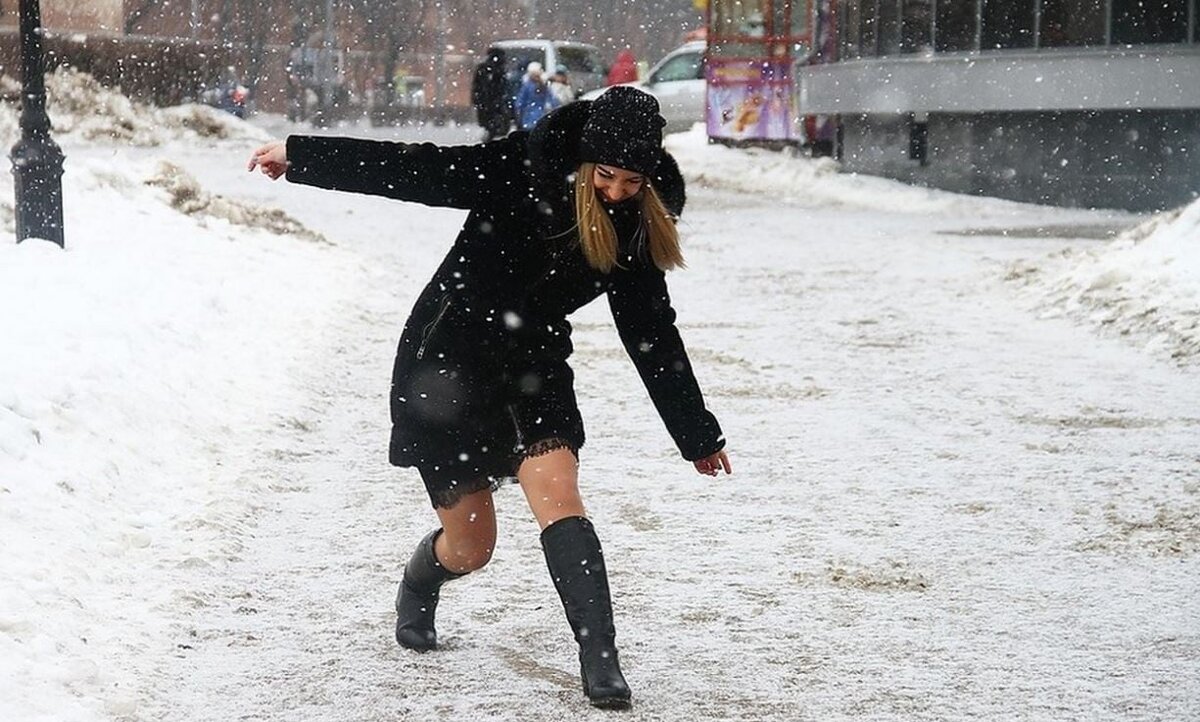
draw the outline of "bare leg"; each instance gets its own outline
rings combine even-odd
[[[444,532],[435,539],[434,550],[438,561],[449,570],[457,574],[463,574],[480,569],[490,561],[494,550],[497,536],[496,520],[491,489],[486,488],[463,497],[452,508],[435,508]]]
[[[585,517],[586,513],[578,490],[578,461],[570,449],[560,448],[541,455],[530,457],[523,461],[518,470],[517,476],[530,508],[542,529],[561,519],[569,517]]]
[[[406,566],[396,601],[397,620],[396,639],[402,646],[418,651],[426,651],[437,647],[435,616],[442,585],[446,582],[482,567],[491,559],[496,539],[496,527],[491,490],[486,488],[461,498],[451,509],[436,508],[442,527],[431,532],[420,542]]]
[[[563,448],[526,459],[518,469],[518,477],[529,504],[542,529],[541,540],[548,568],[563,605],[569,623],[580,646],[581,677],[584,691],[595,707],[623,709],[630,707],[631,693],[619,667],[611,600],[606,568],[599,540],[584,510],[578,487],[578,466],[576,457],[569,449]]]

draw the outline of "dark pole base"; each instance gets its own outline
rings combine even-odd
[[[64,155],[59,147],[47,137],[24,138],[13,147],[11,154],[15,184],[15,223],[18,243],[28,238],[41,238],[55,243],[61,247],[65,246],[63,227],[63,204],[61,179],[63,172]]]

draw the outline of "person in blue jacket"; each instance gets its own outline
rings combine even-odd
[[[545,114],[559,105],[544,76],[544,71],[541,64],[535,61],[527,66],[525,78],[517,94],[514,105],[518,128],[524,130],[531,130]]]

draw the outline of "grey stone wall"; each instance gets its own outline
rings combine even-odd
[[[959,192],[988,195],[1022,201],[1076,207],[1116,208],[1137,211],[1157,210],[1182,205],[1200,196],[1200,109],[1177,110],[1003,112],[963,114],[935,113],[912,115],[874,114],[842,115],[843,133],[841,158],[846,169]],[[910,129],[914,119],[927,121],[927,150],[924,163],[910,157]]]

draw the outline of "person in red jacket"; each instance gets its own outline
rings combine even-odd
[[[638,70],[635,57],[630,49],[626,48],[619,53],[607,76],[606,83],[609,86],[625,83],[636,82],[638,79]]]

